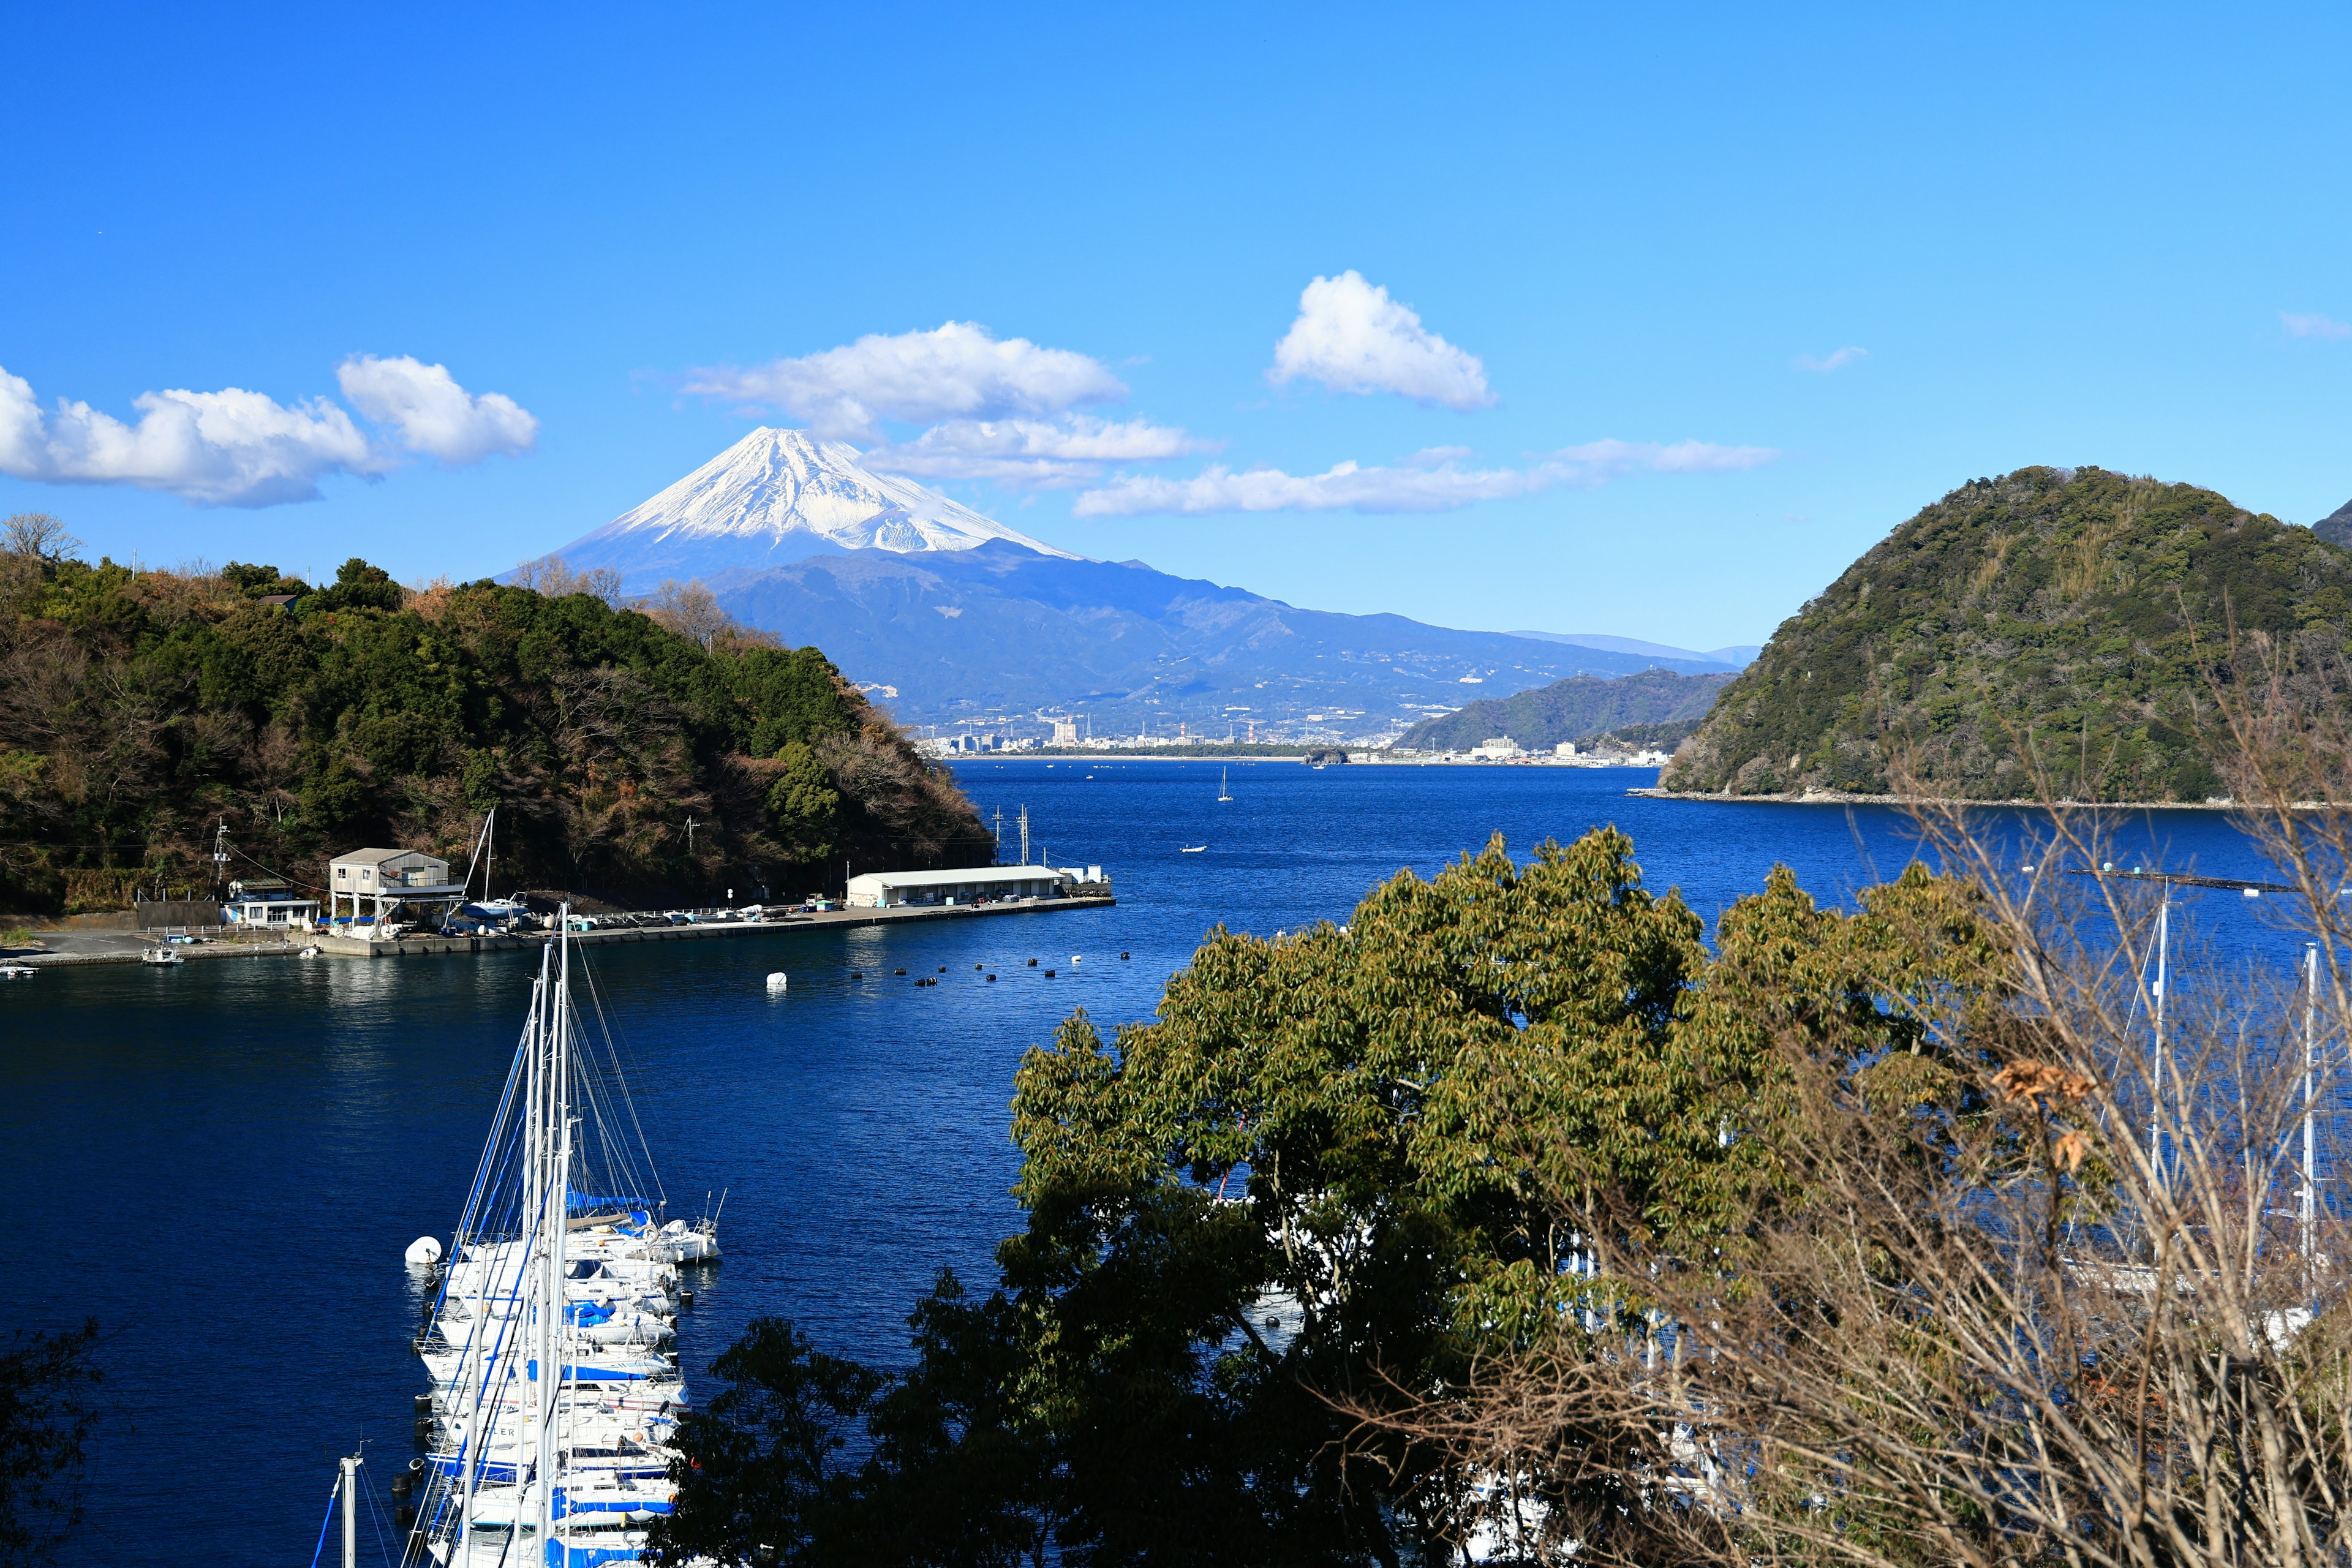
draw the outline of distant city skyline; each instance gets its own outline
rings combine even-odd
[[[231,20],[135,5],[15,16],[16,153],[0,171],[12,243],[0,248],[0,512],[53,511],[97,553],[319,569],[360,553],[408,579],[494,575],[643,502],[762,423],[811,430],[1047,544],[1327,609],[1477,629],[1603,633],[1698,650],[1754,645],[1906,516],[1961,482],[2032,463],[2094,464],[2217,488],[2242,505],[2310,523],[2352,496],[2339,429],[2352,410],[2352,283],[2331,67],[2352,39],[2340,8],[1819,10],[1794,17],[1721,5],[1664,15],[1568,8],[1025,12],[1020,24],[923,6],[646,17],[242,12]]]

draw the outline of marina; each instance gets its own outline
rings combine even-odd
[[[411,1245],[407,1258],[439,1254],[438,1289],[415,1349],[432,1386],[417,1402],[416,1436],[425,1450],[394,1484],[410,1540],[403,1562],[491,1568],[515,1561],[572,1568],[637,1562],[646,1523],[670,1510],[669,1435],[690,1401],[676,1352],[677,1314],[693,1299],[680,1268],[717,1262],[719,1208],[690,1222],[672,1216],[611,1035],[588,1028],[573,999],[574,934],[564,918],[542,952],[523,1028],[462,1215],[445,1250],[429,1236]]]
[[[1163,983],[1216,923],[1267,934],[1337,919],[1402,866],[1427,877],[1499,830],[1520,859],[1542,839],[1612,821],[1632,834],[1649,889],[1675,888],[1707,923],[1783,860],[1826,902],[1900,873],[1913,845],[1898,813],[1720,805],[1698,826],[1685,804],[1626,797],[1646,773],[1528,769],[1334,770],[1234,765],[1233,805],[1219,805],[1216,764],[1109,761],[1091,779],[1037,763],[966,763],[958,778],[982,809],[1047,804],[1071,849],[1118,859],[1118,898],[1074,921],[989,920],[922,910],[757,928],[759,939],[572,940],[575,991],[584,964],[627,1068],[631,1096],[678,1219],[723,1205],[724,1263],[682,1265],[674,1352],[682,1385],[698,1408],[716,1392],[709,1363],[761,1315],[784,1315],[825,1350],[891,1368],[908,1358],[905,1315],[947,1266],[976,1291],[993,1285],[996,1244],[1020,1228],[1007,1088],[1019,1059],[1081,1006],[1102,1031],[1152,1016]],[[167,1552],[234,1562],[308,1562],[336,1462],[365,1445],[360,1481],[392,1516],[384,1483],[439,1449],[415,1447],[413,1398],[433,1390],[413,1342],[441,1287],[401,1255],[425,1231],[447,1243],[516,1054],[520,1014],[542,962],[543,942],[435,963],[205,962],[228,945],[188,947],[184,969],[55,968],[0,991],[0,1135],[68,1239],[47,1268],[75,1282],[71,1303],[36,1310],[42,1327],[97,1316],[110,1334],[110,1413],[93,1440],[91,1470],[109,1489],[104,1526],[68,1550],[70,1568]],[[207,1235],[270,1238],[251,1311],[160,1311],[189,1278],[190,1249],[154,1244],[197,1213]],[[2222,876],[2263,874],[2246,842],[2209,814],[2171,814],[2147,830],[2168,863]],[[188,1417],[185,1390],[137,1369],[167,1362],[205,1365],[218,1380],[272,1392]],[[259,1508],[214,1507],[222,1451],[283,1479]],[[2220,931],[2230,943],[2266,941],[2267,927],[2239,918]]]
[[[296,931],[283,935],[220,928],[204,928],[220,932],[210,939],[182,931],[169,946],[159,947],[149,932],[36,931],[38,938],[73,945],[61,951],[16,952],[8,963],[26,969],[129,963],[172,964],[192,960],[317,955],[377,959],[544,949],[554,932],[480,931],[455,936],[411,932],[374,939]],[[1108,907],[1118,900],[1099,868],[1087,868],[1097,879],[1074,883],[1068,893],[983,897],[985,901],[942,900],[812,910],[788,915],[722,918],[729,911],[699,910],[685,923],[647,923],[573,931],[572,942],[584,946],[700,940],[813,929],[848,928]],[[952,875],[985,886],[990,874],[986,869]],[[1044,868],[1031,868],[1038,884],[1061,874]],[[170,956],[161,959],[146,956],[159,951]]]

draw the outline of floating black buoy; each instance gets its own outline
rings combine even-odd
[[[903,975],[907,973],[907,969],[900,967],[893,970],[894,975]]]
[[[997,977],[992,972],[985,975],[985,980],[992,983],[995,981]]]
[[[1036,959],[1033,958],[1027,961],[1027,965],[1031,967],[1036,967],[1038,963]]]
[[[417,1418],[415,1424],[415,1440],[417,1445],[424,1446],[430,1443],[434,1423],[430,1416]]]
[[[415,1398],[415,1413],[421,1415],[428,1415],[433,1412],[432,1398],[429,1394],[416,1394]]]
[[[411,1473],[402,1472],[395,1475],[390,1486],[390,1491],[394,1498],[405,1498],[415,1487],[415,1478]]]
[[[863,978],[862,972],[857,972],[852,971],[849,977],[854,981],[860,980]]]
[[[975,963],[974,967],[976,971],[984,971],[984,963]]]
[[[405,1531],[415,1523],[415,1510],[412,1505],[403,1502],[395,1506],[395,1528]]]
[[[1051,969],[1044,970],[1044,977],[1048,978],[1055,977],[1056,971]]]
[[[941,964],[938,969],[938,973],[943,973],[947,972],[947,966]]]
[[[693,1309],[695,1298],[695,1292],[690,1289],[682,1289],[679,1294],[680,1307],[682,1310]]]

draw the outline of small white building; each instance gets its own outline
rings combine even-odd
[[[320,907],[318,900],[301,897],[288,882],[272,877],[233,880],[229,885],[229,897],[223,905],[225,923],[248,928],[288,928],[309,927],[318,917]]]
[[[1560,742],[1555,747],[1555,755],[1564,758],[1572,758],[1578,755],[1577,744],[1572,742]]]
[[[965,905],[1010,900],[1064,897],[1075,890],[1108,891],[1108,880],[1100,867],[1060,868],[1027,866],[864,873],[848,879],[845,904],[855,908],[888,908],[908,905]]]
[[[438,906],[434,912],[438,915],[463,900],[466,889],[449,883],[447,860],[418,851],[389,848],[360,848],[330,862],[330,924],[348,922],[352,927],[382,928],[388,916],[397,914],[403,906]]]

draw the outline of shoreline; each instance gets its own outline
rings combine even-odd
[[[688,940],[736,935],[809,931],[835,927],[863,927],[1116,906],[1114,895],[1085,895],[1053,899],[1013,900],[977,906],[893,906],[887,909],[860,908],[798,914],[778,921],[716,922],[684,926],[572,932],[572,941],[583,945]],[[530,948],[551,941],[552,932],[530,932],[508,935],[413,936],[373,943],[326,934],[309,934],[299,942],[231,942],[175,949],[188,962],[299,955],[304,947],[316,947],[322,957],[383,959],[478,953]],[[104,952],[19,952],[4,960],[38,969],[142,963],[141,950],[153,943],[142,940],[131,950]]]
[[[2027,799],[1986,799],[1969,797],[1917,797],[1817,790],[1796,793],[1746,795],[1675,791],[1657,786],[1629,788],[1628,796],[1708,804],[1751,804],[1797,805],[1865,805],[2000,808],[2035,810],[2069,809],[2101,811],[2198,811],[2230,812],[2247,809],[2231,800],[2114,802],[2067,800],[2053,803]],[[2322,802],[2295,803],[2298,809],[2319,809]]]

